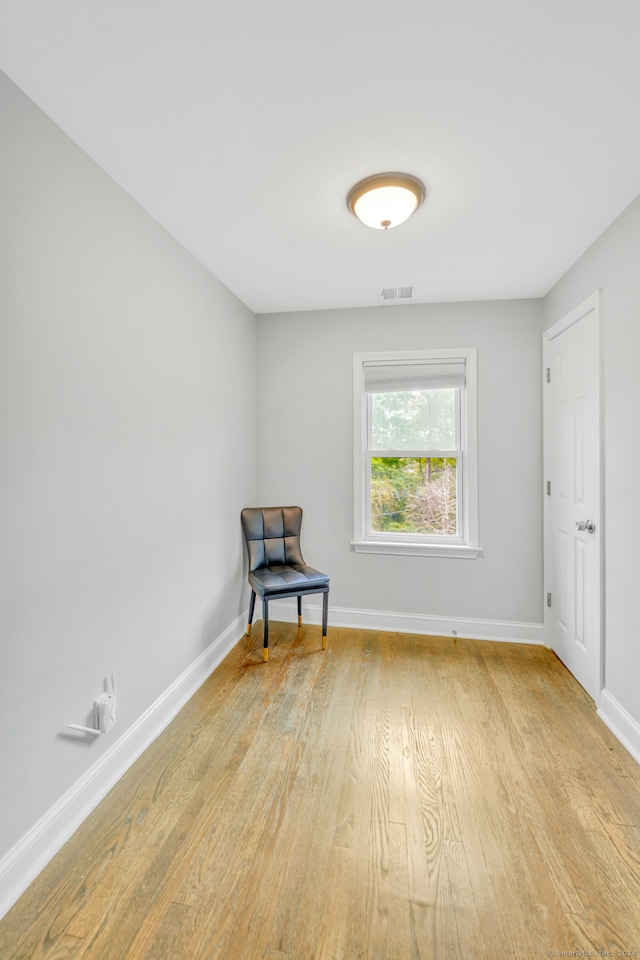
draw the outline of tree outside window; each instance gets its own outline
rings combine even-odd
[[[368,411],[370,423],[370,451],[381,452],[370,456],[371,532],[399,532],[445,536],[457,536],[458,444],[457,414],[460,406],[456,388],[375,393],[369,395]],[[397,456],[398,452],[407,450],[421,453],[416,456]]]

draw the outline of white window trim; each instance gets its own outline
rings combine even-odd
[[[359,553],[475,559],[483,554],[478,541],[478,475],[477,452],[477,348],[453,348],[430,350],[366,353],[355,354],[353,359],[354,459],[354,535],[350,545],[354,551]],[[367,417],[367,399],[364,389],[364,361],[384,361],[405,360],[418,362],[439,359],[459,359],[465,359],[466,379],[461,414],[461,443],[464,459],[461,496],[461,531],[457,538],[426,538],[421,536],[398,533],[367,535],[368,498]]]

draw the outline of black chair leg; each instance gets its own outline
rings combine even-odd
[[[252,589],[251,594],[249,609],[248,623],[247,630],[247,637],[250,637],[251,633],[251,629],[254,613],[255,607],[256,593]]]
[[[263,661],[268,662],[268,602],[266,598],[263,598]]]
[[[323,593],[322,625],[322,649],[325,650],[327,645],[327,632],[328,610],[328,591]]]
[[[298,595],[297,600],[297,607],[298,623],[298,627],[302,627],[302,597]]]

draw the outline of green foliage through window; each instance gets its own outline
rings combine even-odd
[[[430,450],[447,451],[456,449],[456,405],[455,400],[456,390],[452,388],[427,390],[423,389],[373,394],[371,408],[372,419],[371,430],[372,448],[379,450]]]
[[[430,457],[371,457],[371,528],[373,532],[388,532],[397,531],[407,533],[456,536],[457,532],[457,507],[456,458]]]

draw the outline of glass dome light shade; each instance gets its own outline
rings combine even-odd
[[[376,229],[388,229],[396,226],[407,220],[423,201],[425,196],[425,188],[421,181],[411,175],[394,173],[371,176],[361,181],[352,188],[347,198],[347,204],[352,213],[366,225]]]

